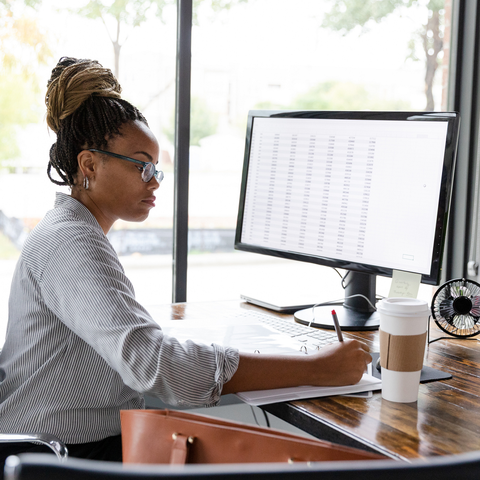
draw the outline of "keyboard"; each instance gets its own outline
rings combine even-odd
[[[284,333],[300,343],[309,347],[320,348],[326,345],[338,342],[337,334],[331,331],[321,330],[303,325],[295,322],[293,318],[284,318],[271,315],[266,313],[248,310],[237,315],[234,317],[240,319],[253,319],[257,320],[261,323],[270,327],[279,332]]]

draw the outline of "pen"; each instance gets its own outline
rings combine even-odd
[[[343,337],[342,333],[337,316],[335,310],[332,310],[332,313],[333,321],[335,329],[339,342],[343,342]]]

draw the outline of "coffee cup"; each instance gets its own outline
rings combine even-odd
[[[419,385],[425,350],[428,322],[430,311],[426,301],[410,298],[394,297],[381,300],[377,306],[380,317],[380,359],[382,383],[382,398],[394,402],[407,403],[416,402],[418,398]]]

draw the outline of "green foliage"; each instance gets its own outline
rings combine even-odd
[[[328,110],[334,109],[337,110],[355,110],[368,108],[367,92],[364,87],[352,83],[334,82],[325,82],[314,87],[304,94],[301,95],[293,102],[292,107],[297,109]]]
[[[16,129],[29,123],[32,123],[40,119],[36,108],[38,103],[35,93],[38,91],[38,84],[35,78],[28,78],[21,74],[6,74],[2,71],[0,75],[0,162],[15,158],[20,154],[16,138]]]
[[[193,24],[198,25],[199,23],[198,17],[200,9],[205,7],[210,9],[215,15],[223,11],[228,11],[233,7],[241,3],[246,3],[250,0],[193,0]]]
[[[41,30],[35,18],[29,15],[28,9],[17,13],[13,12],[11,8],[14,2],[11,0],[0,0],[0,61],[1,73],[6,74],[12,71],[19,73],[20,72],[26,75],[33,75],[40,64],[45,64],[51,56],[46,34]],[[23,3],[28,6],[36,7],[40,4],[40,0],[26,0],[22,1],[18,0],[16,4]]]
[[[163,21],[163,11],[166,6],[176,4],[176,0],[90,0],[86,5],[80,8],[68,8],[69,11],[93,20],[97,19],[101,19],[106,29],[111,41],[114,52],[114,75],[119,79],[120,67],[120,53],[123,46],[120,33],[125,25],[134,28],[139,26],[145,22],[150,16],[154,15]],[[211,8],[214,12],[224,9],[228,9],[232,6],[249,0],[197,0],[193,6],[193,21],[197,24],[197,14],[199,6],[203,4],[209,4]],[[113,35],[107,27],[107,20],[112,17],[116,25],[116,31]]]
[[[334,0],[331,10],[325,15],[322,26],[328,28],[338,31],[344,34],[349,32],[358,26],[363,27],[366,31],[366,24],[370,21],[379,22],[399,7],[409,6],[414,2],[410,0],[406,2],[402,0]]]
[[[196,97],[192,97],[191,104],[191,118],[190,145],[199,145],[201,139],[213,134],[216,132],[218,124],[218,118],[216,114],[210,110],[205,102],[200,98]]]
[[[14,259],[18,258],[20,252],[17,249],[11,241],[0,231],[0,260]]]
[[[427,8],[431,11],[439,11],[445,8],[445,0],[429,0],[429,1],[427,4]]]
[[[101,19],[105,22],[106,18],[113,17],[117,22],[134,27],[140,26],[152,14],[163,20],[163,11],[166,6],[176,4],[176,0],[115,0],[111,1],[105,0],[91,0],[83,7],[76,9],[69,9],[73,12],[91,19]],[[198,8],[202,5],[209,5],[214,12],[231,9],[231,7],[240,3],[248,2],[248,0],[197,0],[193,2],[194,18],[196,18]]]
[[[247,0],[207,0],[198,0],[194,1],[194,8],[200,3],[210,3],[211,8],[215,11],[226,10],[230,9],[233,6],[237,5],[241,3],[246,3],[249,1]]]
[[[13,3],[14,3],[14,0],[0,0],[0,7],[5,8],[6,11],[11,12],[11,8]],[[23,2],[19,2],[24,4],[29,7],[35,8],[40,5],[41,1],[42,0],[23,0]]]
[[[443,49],[443,21],[445,0],[331,0],[331,9],[324,17],[322,26],[339,32],[344,35],[358,27],[364,32],[368,30],[373,23],[379,23],[395,11],[402,10],[412,7],[427,9],[428,13],[427,23],[418,30],[408,45],[408,58],[412,60],[418,60],[416,49],[417,45],[422,45],[425,56],[425,80],[426,110],[434,110],[433,85],[436,70],[440,63],[439,56]]]
[[[444,8],[445,0],[429,0],[425,2],[421,2],[417,0],[333,0],[331,10],[325,14],[322,24],[323,27],[338,31],[345,34],[357,27],[362,27],[364,31],[368,29],[371,22],[379,23],[389,15],[399,9],[403,9],[415,6],[423,6],[427,8],[429,12],[438,11]]]
[[[37,76],[38,66],[47,62],[51,56],[46,34],[41,30],[35,18],[29,15],[28,9],[19,9],[19,13],[12,9],[14,1],[9,0],[0,0],[0,162],[18,157],[19,149],[16,138],[16,129],[25,125],[39,120],[39,82]],[[22,2],[17,0],[16,5],[22,3],[28,7],[36,7],[41,4],[39,0],[26,0]]]
[[[218,121],[217,115],[209,109],[204,100],[198,97],[192,96],[191,101],[190,132],[190,145],[200,145],[200,140],[216,132]],[[165,135],[172,144],[174,144],[175,126],[175,112],[172,112],[169,124],[164,130]]]
[[[364,86],[349,82],[326,81],[317,85],[306,92],[298,96],[288,105],[280,105],[267,102],[262,102],[253,107],[259,109],[275,109],[298,110],[410,110],[410,104],[401,100],[385,100],[369,92]]]
[[[283,109],[286,107],[276,102],[268,101],[262,101],[255,104],[254,109],[265,110],[276,110]]]
[[[174,4],[175,0],[117,0],[111,1],[91,0],[84,6],[78,9],[71,9],[71,11],[87,18],[94,19],[101,18],[104,22],[107,17],[111,16],[119,22],[130,26],[135,27],[140,25],[147,20],[149,14],[153,14],[162,19],[162,13],[165,6],[170,4]]]

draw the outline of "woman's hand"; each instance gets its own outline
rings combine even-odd
[[[334,386],[355,384],[359,381],[366,370],[367,364],[372,361],[366,345],[356,340],[345,339],[344,341],[329,345],[324,347],[317,353],[310,356],[312,373],[312,385],[330,385]]]
[[[240,354],[239,367],[229,382],[224,385],[223,394],[229,393],[307,385],[326,386],[348,385],[357,383],[361,378],[366,366],[371,360],[367,346],[356,340],[346,340],[322,348],[319,352],[312,355],[282,355]]]

